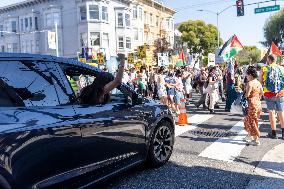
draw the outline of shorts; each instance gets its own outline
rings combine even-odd
[[[181,104],[181,99],[184,99],[184,95],[183,92],[175,91],[175,103],[177,104]]]
[[[264,97],[265,100],[267,105],[267,109],[270,111],[274,111],[272,110],[279,112],[284,112],[284,97]]]

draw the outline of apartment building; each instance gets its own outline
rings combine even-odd
[[[153,0],[25,0],[25,1],[0,8],[0,52],[7,52],[35,53],[56,55],[56,50],[49,48],[48,41],[48,32],[55,32],[55,22],[58,26],[58,51],[60,56],[71,58],[77,57],[78,52],[80,52],[82,48],[86,47],[97,52],[104,52],[108,61],[115,62],[116,53],[127,53],[132,52],[139,46],[145,43],[153,44],[154,40],[161,37],[167,37],[173,45],[174,31],[173,27],[174,23],[173,15],[175,11]]]
[[[142,3],[144,10],[144,41],[148,43],[149,44],[153,44],[156,39],[165,37],[167,40],[171,45],[173,48],[174,42],[174,15],[176,12],[175,10],[166,6],[162,3],[157,1],[151,0],[138,0],[141,5]]]

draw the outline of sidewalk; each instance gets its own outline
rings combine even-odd
[[[265,155],[255,170],[255,173],[260,176],[260,179],[251,179],[246,189],[280,189],[284,187],[284,143],[282,143],[271,150],[267,153]]]

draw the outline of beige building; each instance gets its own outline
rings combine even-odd
[[[159,2],[152,0],[138,0],[139,4],[143,6],[144,14],[144,42],[153,45],[156,39],[165,37],[171,45],[173,48],[174,42],[174,19],[173,15],[177,12],[175,10],[166,6]]]

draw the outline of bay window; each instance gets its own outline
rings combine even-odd
[[[123,27],[124,26],[123,21],[123,14],[122,13],[118,13],[117,16],[118,27]]]
[[[102,6],[102,20],[104,21],[108,21],[108,8],[104,6]]]
[[[107,49],[108,47],[109,49],[109,37],[108,33],[103,33],[102,40],[102,47]]]
[[[125,14],[125,24],[126,26],[130,26],[130,15],[129,14]]]
[[[118,39],[118,48],[120,49],[124,49],[124,38],[121,36],[119,36]]]
[[[130,37],[126,37],[126,47],[127,49],[131,49],[131,38]]]
[[[99,6],[97,5],[89,5],[89,11],[90,19],[93,20],[99,20]]]
[[[134,30],[134,40],[138,40],[138,29],[136,28],[132,29]]]
[[[100,46],[100,33],[98,32],[90,32],[90,40],[91,46]]]
[[[134,8],[133,6],[133,18],[136,19],[137,19],[138,16],[137,7],[136,5]]]

